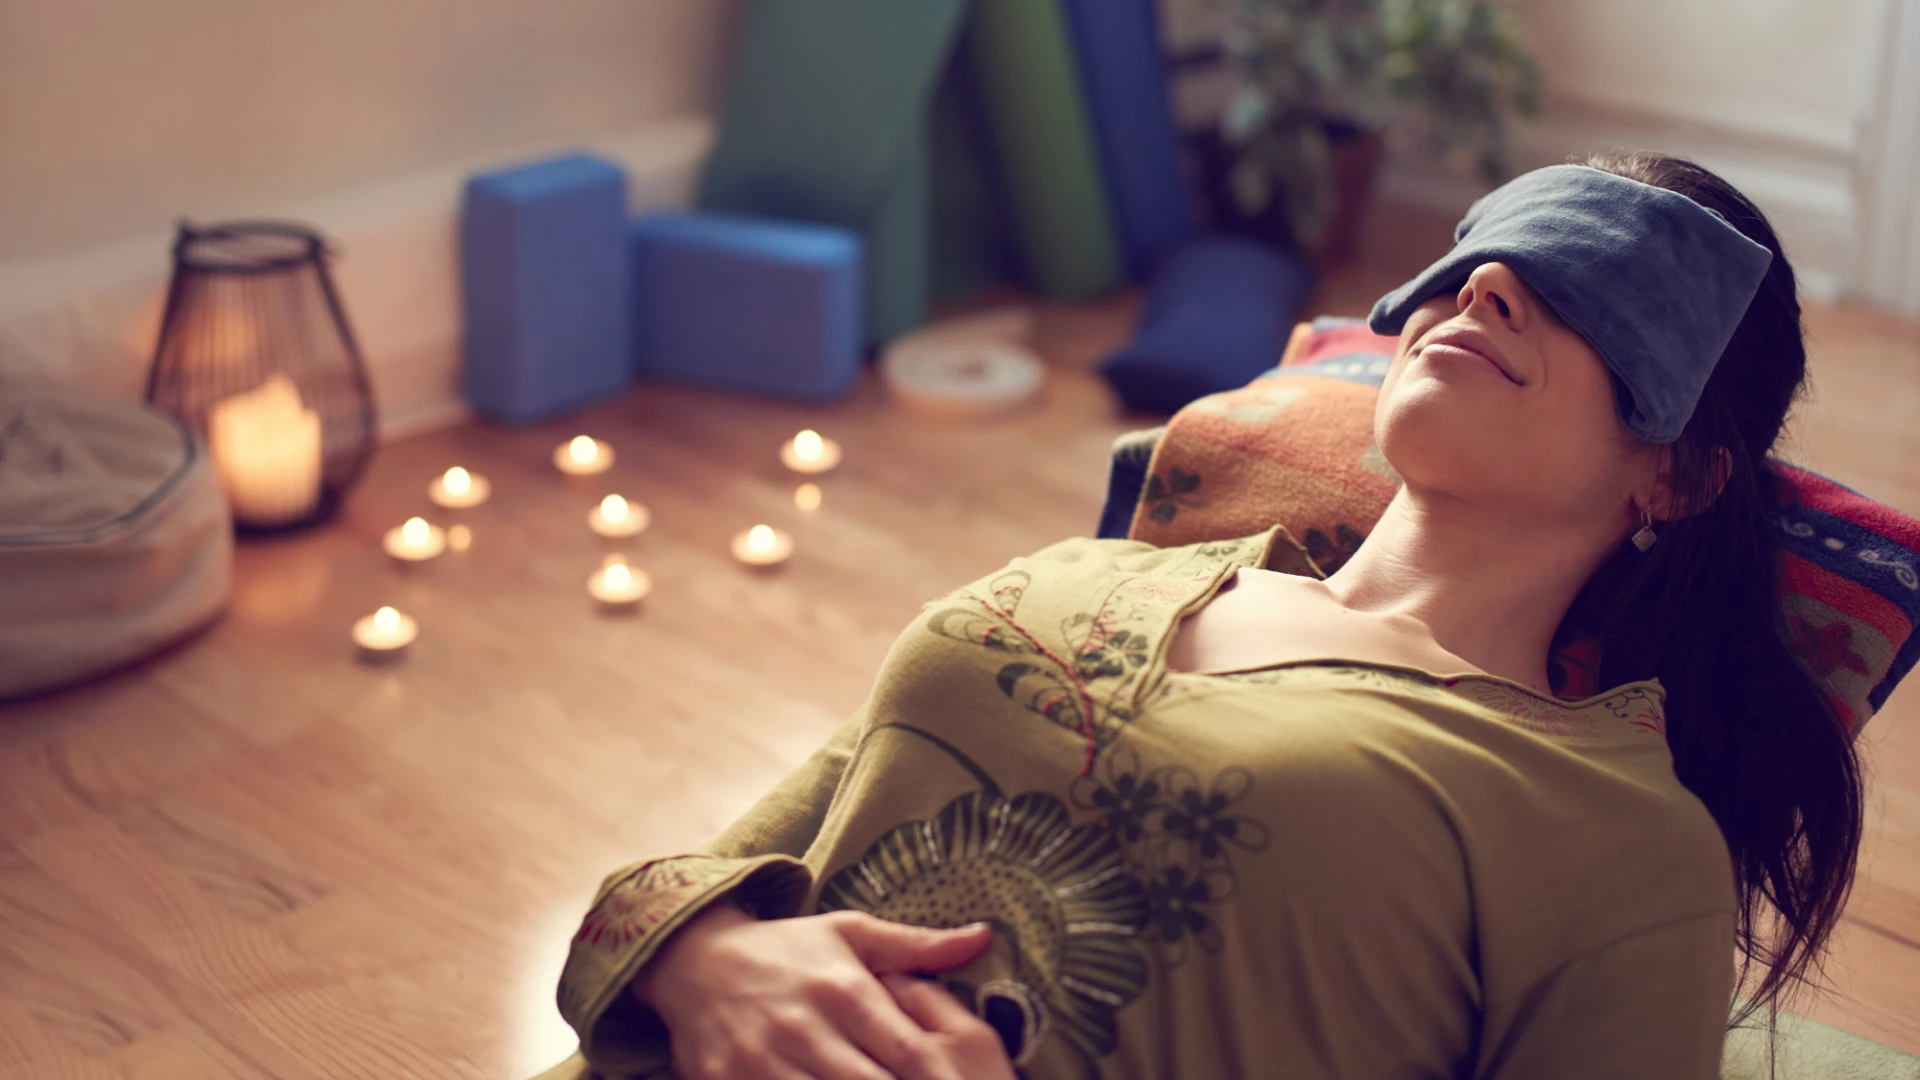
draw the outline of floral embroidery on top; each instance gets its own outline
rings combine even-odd
[[[610,888],[587,914],[573,940],[614,952],[643,939],[695,896],[739,870],[740,864],[734,860],[691,856],[650,862]]]
[[[1175,610],[1208,588],[1225,566],[1238,564],[1249,539],[1185,548],[1171,565],[1123,577],[1111,585],[1091,611],[1083,610],[1065,618],[1053,638],[1061,647],[1050,646],[1044,636],[1019,620],[1019,606],[1033,578],[1027,570],[1010,570],[941,599],[961,603],[932,612],[925,625],[934,634],[1008,654],[993,676],[1001,693],[1033,712],[1084,737],[1087,746],[1081,773],[1088,773],[1099,750],[1109,744],[1134,714],[1133,699],[1148,671],[1153,633],[1162,631]]]
[[[1190,941],[1212,953],[1223,943],[1217,924],[1217,908],[1237,894],[1238,880],[1231,860],[1235,851],[1254,853],[1266,850],[1272,837],[1264,824],[1233,811],[1251,792],[1253,775],[1244,768],[1226,769],[1204,787],[1193,770],[1181,764],[1146,770],[1131,746],[1120,743],[1104,753],[1098,775],[1076,778],[1070,793],[1076,807],[1102,813],[1110,833],[1122,844],[1130,869],[1146,883],[1149,909],[1148,939],[1161,947],[1171,967],[1184,962]]]
[[[1033,1026],[1059,1031],[1090,1057],[1105,1055],[1117,1045],[1116,1012],[1143,992],[1149,971],[1134,938],[1149,918],[1146,891],[1127,871],[1113,835],[1100,825],[1074,825],[1064,804],[1050,793],[1029,792],[1009,798],[985,789],[952,799],[933,819],[903,823],[875,842],[857,862],[840,870],[826,884],[820,898],[821,911],[855,909],[901,923],[946,928],[984,919],[1015,949],[1017,984],[1030,990],[1047,1008]],[[961,987],[974,997],[987,988]],[[1011,1053],[1030,1052],[1031,1047],[1009,1047]]]

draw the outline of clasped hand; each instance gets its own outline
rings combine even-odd
[[[763,922],[724,903],[696,917],[672,936],[633,985],[633,993],[659,1015],[670,1032],[675,1075],[683,1080],[1013,1080],[1013,1069],[998,1034],[941,987],[910,973],[951,971],[970,963],[989,947],[993,933],[985,923],[949,931],[912,927],[849,911]]]

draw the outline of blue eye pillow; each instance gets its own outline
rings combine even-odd
[[[1739,324],[1770,263],[1772,254],[1712,211],[1682,195],[1586,166],[1558,165],[1527,172],[1478,200],[1455,228],[1455,247],[1415,278],[1381,298],[1370,313],[1369,326],[1377,334],[1398,335],[1413,311],[1429,299],[1458,292],[1474,269],[1487,262],[1505,262],[1566,323],[1600,354],[1614,377],[1617,406],[1625,426],[1649,442],[1670,443],[1679,438],[1716,363]]]

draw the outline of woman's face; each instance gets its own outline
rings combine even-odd
[[[1494,261],[1478,266],[1456,295],[1436,297],[1415,310],[1406,323],[1376,407],[1375,436],[1387,461],[1416,489],[1555,523],[1607,523],[1610,528],[1634,513],[1630,503],[1647,476],[1648,455],[1660,449],[1631,433],[1618,418],[1608,371],[1601,357],[1580,335],[1561,322],[1509,266]]]

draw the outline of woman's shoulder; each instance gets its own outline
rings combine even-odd
[[[1081,573],[1180,578],[1208,575],[1228,567],[1252,567],[1319,577],[1305,549],[1283,527],[1277,524],[1259,532],[1239,537],[1202,541],[1178,546],[1160,547],[1144,541],[1080,537],[1063,540],[1012,561],[1003,569],[1049,570],[1062,566],[1077,566]]]

